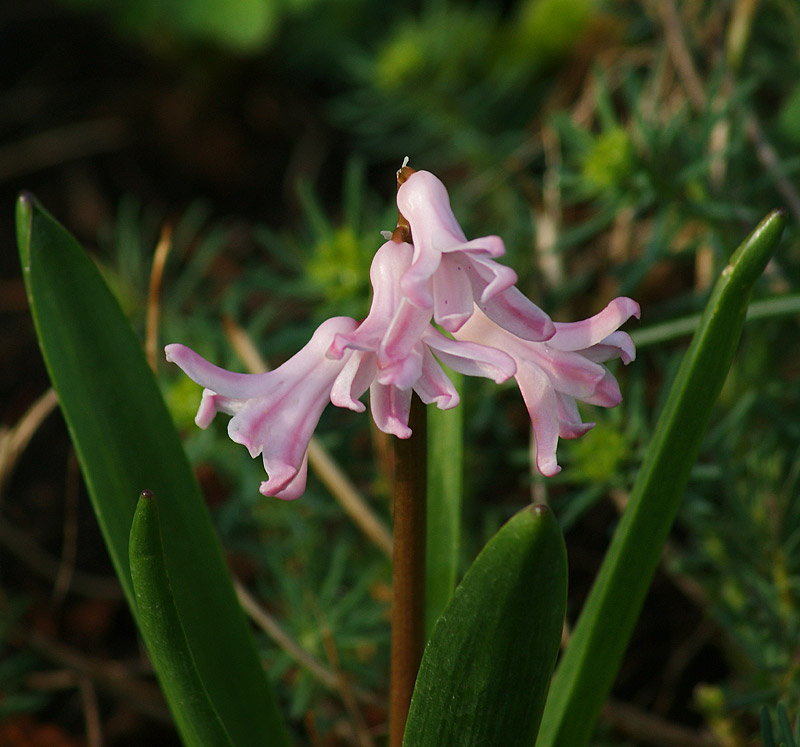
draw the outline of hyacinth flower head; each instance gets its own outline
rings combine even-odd
[[[431,326],[431,310],[414,306],[402,292],[401,281],[412,262],[413,247],[407,243],[389,240],[379,249],[373,260],[370,273],[373,290],[371,310],[365,320],[353,332],[337,334],[328,352],[329,357],[340,359],[349,353],[351,358],[332,388],[331,399],[335,405],[361,411],[365,409],[359,399],[369,387],[372,416],[379,430],[403,438],[411,437],[408,420],[412,391],[426,404],[434,403],[441,409],[449,409],[459,404],[459,394],[437,360],[464,374],[490,378],[499,383],[514,375],[516,367],[512,357],[500,350],[471,342],[453,340]]]
[[[167,345],[166,356],[205,389],[195,423],[206,428],[218,412],[231,415],[227,433],[254,456],[261,455],[268,475],[259,492],[285,499],[299,498],[306,486],[308,443],[327,403],[360,412],[366,409],[360,398],[369,390],[371,416],[380,430],[401,438],[410,438],[409,413],[413,392],[424,402],[446,410],[459,404],[459,395],[440,363],[466,375],[488,377],[499,383],[513,376],[518,384],[532,422],[537,451],[536,466],[546,477],[560,472],[555,455],[558,438],[577,438],[594,425],[581,420],[576,401],[610,408],[622,400],[616,380],[603,364],[614,357],[628,363],[636,356],[631,338],[617,328],[631,316],[639,316],[639,306],[629,298],[616,298],[598,315],[575,323],[557,323],[516,288],[517,274],[496,261],[506,250],[498,235],[467,240],[452,211],[446,188],[434,174],[403,167],[398,173],[398,227],[377,250],[370,269],[373,298],[368,316],[361,322],[339,316],[323,322],[303,349],[276,370],[263,374],[240,374],[222,370],[181,344]]]
[[[326,353],[336,334],[352,331],[356,325],[355,320],[345,317],[337,317],[326,320],[319,326],[306,346],[277,369],[261,374],[244,374],[230,372],[214,365],[184,345],[176,344],[167,345],[165,351],[167,360],[176,364],[195,382],[205,387],[195,422],[201,428],[207,428],[219,411],[232,416],[228,424],[228,434],[232,440],[245,446],[254,458],[261,454],[269,479],[261,484],[260,493],[289,500],[297,498],[304,492],[306,483],[308,444],[323,411],[328,403],[332,385],[347,361],[328,358]]]
[[[547,341],[535,342],[518,337],[494,322],[478,309],[455,335],[457,339],[478,342],[487,346],[495,346],[511,355],[517,365],[515,377],[530,417],[535,439],[537,468],[544,476],[553,476],[562,470],[555,459],[558,437],[572,439],[581,436],[596,424],[582,422],[576,400],[603,407],[613,407],[621,402],[622,397],[616,380],[603,363],[613,358],[620,358],[626,365],[636,357],[633,342],[628,334],[616,329],[631,316],[639,317],[639,306],[629,298],[621,297],[614,300],[600,313],[588,319],[573,323],[555,323],[556,331]]]
[[[414,305],[432,309],[435,321],[449,332],[454,333],[471,317],[474,302],[491,318],[525,339],[546,340],[556,332],[551,319],[516,288],[517,274],[511,269],[494,260],[505,253],[504,242],[497,236],[488,236],[468,241],[453,214],[446,189],[439,179],[427,171],[415,171],[408,176],[398,189],[397,198],[398,209],[409,225],[414,245],[414,254],[411,266],[404,274],[401,283],[404,294]]]

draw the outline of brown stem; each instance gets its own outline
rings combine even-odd
[[[401,212],[398,211],[398,218],[397,225],[392,235],[391,239],[398,243],[406,242],[411,243],[412,240],[410,227],[408,222]],[[398,170],[396,175],[397,179],[397,189],[416,171],[407,165],[407,158],[402,167]]]
[[[424,628],[427,459],[425,406],[417,397],[413,396],[409,421],[413,434],[408,440],[396,440],[395,452],[393,585],[389,712],[389,747],[401,747],[410,702],[424,646]]]

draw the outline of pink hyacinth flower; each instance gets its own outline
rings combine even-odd
[[[556,332],[550,317],[515,288],[517,276],[513,270],[493,260],[506,252],[503,242],[499,236],[488,236],[468,241],[453,214],[446,189],[439,179],[427,171],[415,171],[399,188],[397,194],[398,208],[409,224],[414,248],[413,261],[401,279],[401,288],[407,299],[419,308],[432,309],[434,320],[449,332],[454,333],[471,317],[474,302],[487,316],[524,339],[540,341],[548,339]]]
[[[299,498],[305,490],[307,471],[307,452],[309,440],[330,397],[331,388],[347,362],[347,355],[338,360],[327,357],[326,353],[336,335],[351,333],[358,324],[345,316],[326,320],[319,326],[306,346],[277,369],[263,374],[246,374],[229,372],[212,364],[187,347],[179,344],[166,345],[165,351],[167,360],[176,364],[193,380],[205,388],[196,418],[198,427],[206,428],[218,412],[232,415],[227,431],[232,440],[245,446],[254,458],[261,453],[268,478],[259,488],[262,494],[288,500]]]
[[[331,358],[338,359],[353,351],[349,360],[334,383],[331,394],[333,404],[359,411],[366,409],[359,399],[369,388],[372,415],[379,430],[407,439],[411,435],[408,420],[412,391],[416,391],[425,404],[435,403],[441,409],[453,408],[460,402],[457,391],[437,360],[466,375],[489,377],[499,383],[513,375],[516,369],[513,359],[503,351],[470,342],[449,339],[431,325],[432,312],[410,302],[402,292],[402,279],[412,263],[413,246],[388,240],[376,253],[370,269],[373,297],[369,315],[354,331],[336,335],[328,352]]]
[[[633,342],[627,333],[617,330],[631,316],[639,317],[639,305],[630,298],[620,297],[611,301],[605,309],[593,317],[579,322],[555,324],[555,334],[545,342],[536,342],[522,339],[498,325],[478,309],[456,334],[456,338],[499,348],[510,354],[518,366],[515,376],[532,423],[536,447],[536,465],[544,476],[553,476],[560,471],[556,456],[558,438],[577,438],[593,427],[594,423],[581,422],[576,400],[605,407],[613,407],[621,402],[621,394],[616,380],[603,363],[618,356],[626,365],[636,357]]]

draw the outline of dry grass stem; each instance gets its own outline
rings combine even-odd
[[[11,524],[4,518],[0,523],[0,545],[23,561],[29,568],[48,581],[53,581],[58,575],[61,565],[60,561],[45,551],[22,531]],[[99,575],[73,570],[70,579],[70,592],[90,598],[114,600],[123,599],[123,594],[116,577]]]
[[[698,732],[677,725],[660,717],[654,716],[626,703],[608,701],[603,707],[602,718],[621,733],[643,745],[649,745],[653,747],[721,747],[720,743],[710,732]]]
[[[339,692],[340,684],[340,677],[333,671],[325,666],[303,649],[257,601],[238,579],[234,579],[234,586],[241,605],[250,618],[273,640],[277,646],[304,668],[316,679],[327,688],[335,692]],[[370,704],[379,705],[380,701],[369,693],[358,688],[351,688],[357,699]]]
[[[158,351],[158,326],[160,303],[159,299],[164,267],[168,255],[172,246],[172,227],[166,224],[162,230],[155,250],[151,269],[147,304],[145,346],[146,358],[152,370],[156,371]]]
[[[0,496],[2,496],[4,486],[18,459],[43,421],[55,408],[58,402],[56,392],[51,387],[34,402],[15,425],[0,434]]]
[[[136,665],[87,656],[68,646],[50,639],[40,633],[16,627],[13,631],[13,636],[22,638],[28,647],[46,659],[88,678],[102,690],[117,695],[137,711],[164,723],[171,723],[171,717],[160,690],[156,684],[140,679],[134,671]]]
[[[87,747],[102,747],[104,743],[101,722],[99,705],[96,690],[92,681],[89,677],[82,675],[78,681],[78,686],[84,713],[84,721],[86,732],[86,741]]]
[[[13,181],[24,175],[97,154],[117,150],[128,142],[129,138],[123,120],[113,117],[106,117],[58,127],[23,138],[0,148],[0,181],[6,182]]]
[[[75,571],[75,563],[77,552],[78,524],[78,504],[80,479],[79,468],[75,452],[71,448],[67,464],[64,495],[65,499],[65,515],[63,525],[63,538],[61,558],[53,587],[52,598],[55,607],[60,606],[69,590]]]
[[[338,692],[347,711],[351,718],[355,740],[360,747],[375,747],[375,743],[370,734],[367,726],[357,704],[351,687],[347,677],[341,668],[340,661],[331,630],[323,618],[321,621],[323,646],[330,665],[338,680],[339,686]]]

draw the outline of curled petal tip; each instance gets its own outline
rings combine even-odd
[[[202,394],[201,401],[198,411],[195,418],[195,422],[198,427],[205,430],[213,420],[218,411],[215,400],[216,395],[212,390],[205,389]]]
[[[176,358],[180,355],[180,350],[186,346],[180,344],[174,343],[173,344],[169,344],[164,347],[165,358],[167,362],[175,362]]]
[[[261,483],[259,491],[262,495],[269,497],[274,497],[286,501],[292,501],[301,497],[304,491],[305,485],[299,490],[291,486],[283,490],[276,490],[271,485],[272,480],[268,480]]]
[[[554,457],[548,457],[540,461],[537,456],[537,468],[542,475],[546,477],[552,477],[560,473],[562,468],[557,463]]]
[[[259,490],[263,495],[278,497],[290,500],[301,496],[305,488],[305,472],[299,468],[288,464],[269,465],[268,480],[261,483]]]

